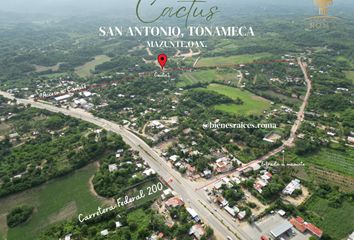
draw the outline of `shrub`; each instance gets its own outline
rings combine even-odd
[[[11,228],[12,228],[28,220],[29,218],[32,214],[34,208],[33,207],[25,206],[20,206],[22,207],[14,208],[7,216],[7,225]]]

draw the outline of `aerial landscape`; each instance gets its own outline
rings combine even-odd
[[[354,2],[343,0],[236,0],[190,0],[186,1],[170,0],[108,0],[48,1],[2,0],[0,7],[0,240],[195,240],[354,240]]]

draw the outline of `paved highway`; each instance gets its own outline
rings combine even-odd
[[[98,118],[87,112],[80,109],[71,109],[61,108],[42,102],[36,102],[32,100],[15,98],[9,93],[0,91],[0,94],[10,99],[16,99],[17,103],[25,104],[25,105],[29,104],[33,107],[41,109],[45,109],[52,112],[60,113],[92,123],[100,127],[118,134],[122,136],[123,140],[134,150],[139,151],[141,157],[167,182],[168,182],[172,189],[178,193],[183,199],[188,207],[195,209],[200,217],[205,223],[213,228],[217,239],[224,240],[230,235],[232,239],[253,240],[244,233],[237,229],[236,223],[232,220],[230,216],[226,216],[224,211],[215,211],[215,206],[207,201],[206,195],[201,192],[194,192],[197,187],[197,183],[188,180],[184,178],[176,171],[172,169],[166,160],[162,158],[149,146],[141,139],[131,132],[128,129],[117,124],[101,118]]]
[[[217,239],[224,240],[230,235],[233,239],[250,240],[254,240],[243,231],[240,228],[231,216],[224,211],[216,208],[216,205],[207,201],[207,197],[204,191],[199,191],[204,187],[199,183],[193,182],[184,178],[176,171],[148,145],[141,139],[128,129],[113,122],[100,118],[94,116],[86,111],[79,109],[71,109],[61,108],[42,102],[36,102],[32,100],[15,98],[9,93],[0,91],[0,94],[10,99],[16,99],[18,103],[29,104],[33,107],[63,114],[89,122],[107,130],[114,132],[122,136],[123,140],[133,149],[138,151],[140,155],[164,180],[170,184],[171,188],[181,196],[188,206],[196,210],[200,217],[205,223],[213,228]],[[259,163],[278,153],[283,150],[286,146],[290,146],[295,141],[296,133],[304,118],[304,111],[308,101],[311,91],[311,82],[308,77],[305,64],[298,58],[298,62],[304,74],[307,85],[307,92],[302,105],[298,113],[297,118],[291,130],[290,137],[286,140],[282,146],[270,152],[264,156],[252,162],[237,169],[238,172],[251,164]],[[216,180],[208,182],[209,185]]]

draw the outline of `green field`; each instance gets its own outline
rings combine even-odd
[[[255,54],[247,54],[234,56],[224,57],[213,57],[201,58],[198,63],[196,67],[209,67],[226,65],[241,64],[245,64],[250,63],[256,60],[263,58],[271,57],[272,55],[268,53],[259,53]]]
[[[353,61],[352,63],[351,60],[344,56],[337,56],[336,60],[338,61],[342,61],[347,63],[349,66],[353,67],[354,65]]]
[[[297,157],[297,160],[304,162],[304,164],[312,164],[320,166],[326,169],[330,169],[341,173],[347,175],[354,177],[354,151],[351,147],[347,147],[345,152],[340,151],[332,149],[321,149],[318,154],[311,155],[304,157]]]
[[[274,98],[277,98],[286,103],[294,104],[298,106],[302,103],[300,99],[295,98],[284,95],[271,90],[264,90],[266,91],[262,91],[262,93],[266,94]]]
[[[241,105],[231,104],[227,104],[215,105],[215,109],[235,114],[262,114],[264,110],[265,110],[271,107],[270,101],[255,95],[248,91],[239,89],[239,88],[230,87],[218,84],[210,84],[207,88],[207,90],[213,91],[231,98],[234,99],[240,98],[244,103]]]
[[[354,84],[354,71],[345,71],[346,78],[350,79],[350,81],[351,79]]]
[[[20,205],[27,205],[35,207],[35,211],[32,217],[25,223],[9,230],[7,233],[7,240],[30,240],[35,239],[39,232],[48,227],[50,224],[62,221],[68,218],[77,217],[79,213],[91,213],[97,211],[97,207],[104,204],[91,194],[89,189],[88,182],[90,178],[96,170],[93,164],[91,164],[67,176],[54,180],[35,188],[4,198],[0,199],[0,239],[6,237],[6,214],[12,209]]]
[[[179,87],[184,87],[190,85],[192,85],[198,83],[209,83],[213,81],[235,81],[236,79],[237,73],[223,72],[213,69],[211,70],[204,70],[192,72],[186,72],[181,75],[181,80],[183,80],[176,85]]]
[[[83,65],[76,68],[75,69],[75,73],[79,75],[81,77],[88,77],[92,75],[91,71],[95,69],[96,66],[108,61],[110,61],[111,58],[105,55],[98,55],[92,61],[88,62]]]
[[[315,215],[319,217],[318,221],[314,222],[318,227],[322,229],[334,239],[343,239],[349,235],[353,231],[354,221],[354,202],[344,201],[342,205],[338,208],[333,208],[328,205],[329,201],[325,199],[317,197],[312,197],[306,205],[306,209],[311,212]]]

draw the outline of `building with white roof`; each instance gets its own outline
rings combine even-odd
[[[156,173],[153,169],[149,168],[151,169],[145,169],[147,170],[143,171],[143,173],[145,176],[149,176],[155,174]]]
[[[300,179],[299,181],[299,179],[295,179],[293,180],[286,186],[282,192],[284,193],[282,194],[290,195],[297,189],[301,189]]]
[[[118,168],[117,164],[111,164],[108,166],[109,172],[113,172],[118,170]]]
[[[100,232],[101,236],[106,236],[110,233],[109,232],[106,228],[105,230],[103,230]]]
[[[62,95],[54,98],[55,101],[60,102],[68,99],[72,96],[69,94],[64,94],[66,95]]]

